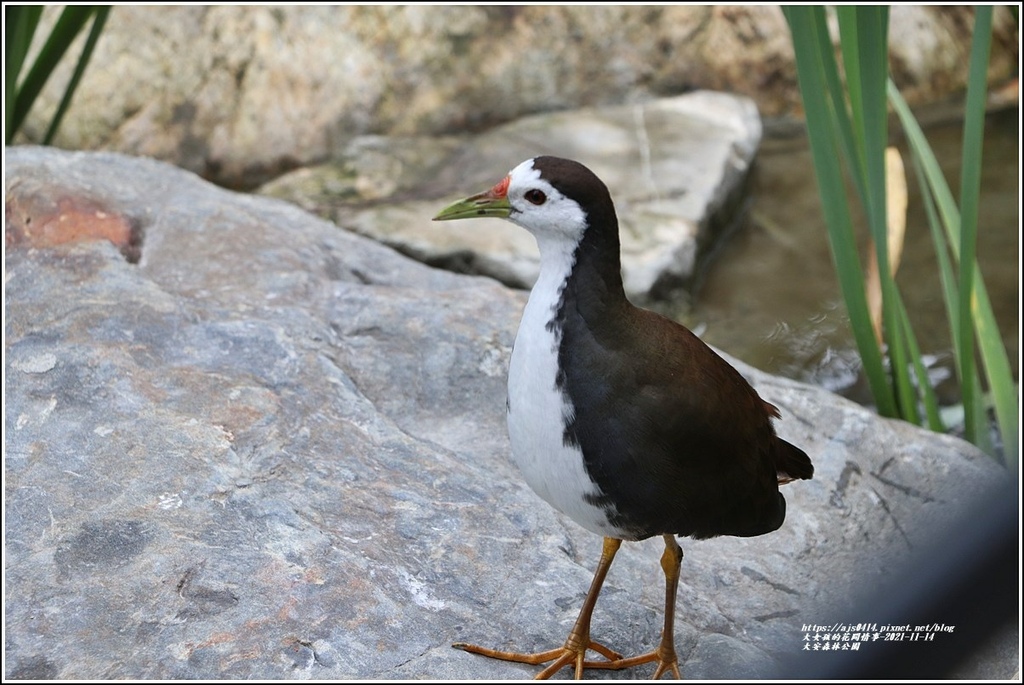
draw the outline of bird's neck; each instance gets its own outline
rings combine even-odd
[[[531,320],[544,322],[545,326],[557,325],[560,329],[567,317],[580,318],[589,325],[605,325],[617,319],[616,314],[631,306],[624,293],[621,271],[617,222],[603,227],[591,226],[578,244],[555,237],[537,236],[541,260],[539,277],[531,293],[528,311]]]
[[[589,321],[601,320],[620,308],[630,306],[624,292],[621,272],[620,253],[617,224],[610,230],[597,231],[591,228],[576,248],[574,255],[574,266],[566,282],[562,300],[567,304],[571,304],[576,313]]]

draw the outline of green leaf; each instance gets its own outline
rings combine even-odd
[[[109,6],[95,8],[93,24],[71,79],[66,87],[65,91],[43,140],[44,145],[50,144],[61,122],[87,66],[110,11]]]
[[[882,354],[875,339],[866,299],[864,283],[841,166],[837,140],[846,147],[853,148],[852,137],[843,100],[835,91],[840,84],[822,7],[788,6],[783,9],[793,36],[799,84],[803,98],[809,139],[833,260],[866,376],[880,413],[887,416],[897,416],[897,406],[884,366]],[[848,154],[851,162],[858,157],[852,148]]]
[[[975,355],[973,322],[974,282],[979,197],[986,96],[987,90],[987,70],[991,35],[992,7],[978,6],[972,43],[964,123],[960,205],[961,220],[960,233],[960,262],[959,301],[966,306],[961,306],[957,323],[960,340],[961,367],[964,378],[974,377]],[[977,413],[971,410],[981,399],[975,395],[973,383],[965,383],[962,390],[965,409],[965,433],[968,440],[975,441],[979,430],[987,430],[986,426],[976,424]]]
[[[1007,357],[975,259],[985,96],[985,71],[991,39],[991,8],[979,8],[972,48],[964,134],[963,169],[959,208],[924,135],[887,73],[888,7],[860,5],[836,7],[846,86],[841,79],[822,6],[783,6],[783,12],[790,27],[811,150],[833,259],[862,362],[880,413],[917,421],[922,406],[929,427],[942,430],[941,414],[908,315],[889,267],[885,151],[888,141],[888,102],[895,109],[909,141],[936,252],[960,382],[965,401],[964,414],[970,439],[991,452],[986,426],[981,377],[974,367],[975,339],[991,395],[1007,460],[1016,468],[1018,441],[1017,393]],[[883,302],[883,333],[890,362],[887,376],[882,350],[876,343],[869,316],[841,159],[845,161],[874,243]]]
[[[40,51],[24,80],[17,89],[8,122],[7,135],[7,143],[11,141],[15,132],[20,128],[30,109],[47,81],[74,39],[94,13],[95,6],[70,6],[65,8]]]
[[[898,302],[901,329],[906,331],[908,346],[917,381],[918,394],[924,407],[928,426],[930,430],[937,432],[946,431],[942,420],[937,397],[930,381],[919,346],[913,333],[910,321],[901,297]]]
[[[961,310],[959,292],[953,272],[954,267],[947,254],[960,263],[960,214],[937,160],[918,123],[896,87],[890,79],[888,86],[889,97],[906,135],[922,187],[922,194],[927,200],[925,206],[933,233],[952,334],[957,370],[962,386],[972,381],[963,375],[961,337],[958,324]],[[1008,358],[980,272],[975,265],[973,281],[973,301],[965,308],[971,311],[985,375],[990,388],[1006,463],[1015,471],[1018,467],[1019,433],[1018,396]],[[978,431],[979,440],[985,440],[985,431]],[[965,414],[978,408],[965,408]]]
[[[42,12],[42,6],[27,6],[5,5],[5,124],[8,144],[12,136],[12,123],[19,76]]]

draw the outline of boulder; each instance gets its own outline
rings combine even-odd
[[[446,203],[488,189],[519,162],[544,153],[569,158],[585,163],[611,188],[621,227],[623,280],[627,294],[642,300],[661,299],[692,284],[697,264],[744,215],[744,186],[761,138],[761,121],[752,100],[723,93],[701,91],[647,103],[534,115],[469,137],[358,137],[338,160],[288,173],[258,189],[260,193],[286,199],[426,263],[457,271],[488,275],[516,288],[530,288],[539,273],[539,254],[533,237],[503,219],[482,219],[468,232],[463,225],[432,224],[429,219]]]
[[[504,425],[505,369],[524,296],[491,280],[434,270],[281,201],[226,192],[187,172],[150,159],[23,147],[7,149],[5,292],[5,677],[12,679],[494,679],[530,677],[536,668],[494,661],[450,649],[455,640],[531,651],[561,644],[577,612],[600,550],[600,540],[551,510],[525,486],[510,463]],[[740,367],[766,399],[780,406],[779,433],[806,450],[817,466],[814,480],[787,485],[788,519],[779,532],[751,539],[685,540],[676,639],[685,678],[770,678],[788,658],[800,658],[805,625],[832,621],[834,604],[897,573],[901,560],[1009,477],[994,462],[960,440],[887,419],[819,389]],[[626,654],[655,646],[663,618],[658,539],[622,546],[595,614],[594,637]],[[112,232],[77,229],[102,218],[105,225],[130,227],[129,251]],[[1008,679],[1020,658],[1010,649],[991,670]],[[595,677],[650,677],[649,666],[619,674],[596,672]]]

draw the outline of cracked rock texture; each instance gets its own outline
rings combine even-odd
[[[111,154],[10,147],[5,181],[7,234],[25,238],[7,249],[5,265],[5,677],[43,679],[526,678],[535,668],[485,659],[449,648],[455,640],[534,651],[560,645],[574,619],[600,550],[600,540],[556,514],[526,488],[509,462],[504,424],[505,368],[524,296],[489,280],[433,270],[280,201],[230,193],[163,163]],[[989,459],[959,440],[886,420],[817,388],[771,377],[741,366],[766,399],[781,407],[780,434],[805,448],[816,464],[815,480],[788,485],[789,517],[780,532],[753,539],[686,540],[676,637],[685,678],[770,678],[785,658],[800,658],[802,624],[852,620],[828,608],[897,573],[900,561],[1007,475]],[[626,654],[649,650],[659,640],[662,598],[659,540],[624,545],[594,616],[593,637]],[[88,207],[131,228],[137,261],[104,235],[32,247],[33,225],[47,224],[62,207]],[[994,669],[1008,678],[1017,666],[1008,655]],[[617,675],[648,678],[650,666]],[[66,222],[88,221],[72,211]]]

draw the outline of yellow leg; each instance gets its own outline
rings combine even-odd
[[[602,554],[591,585],[579,615],[563,647],[533,654],[500,651],[464,643],[455,643],[453,647],[492,658],[536,665],[554,661],[537,675],[535,679],[546,679],[568,664],[575,664],[575,678],[580,679],[585,668],[619,669],[627,665],[621,655],[590,639],[590,625],[597,599],[608,571],[621,544],[621,540],[613,538],[605,537],[603,544]],[[586,662],[585,657],[587,650],[593,650],[605,657],[607,661]],[[678,580],[678,567],[676,576]]]
[[[674,646],[674,613],[683,552],[673,535],[664,535],[665,550],[661,558],[661,564],[666,580],[665,613],[663,630],[661,640],[657,649],[651,652],[617,661],[614,668],[624,668],[656,661],[658,665],[652,679],[656,680],[669,670],[676,679],[681,679],[676,652]]]

